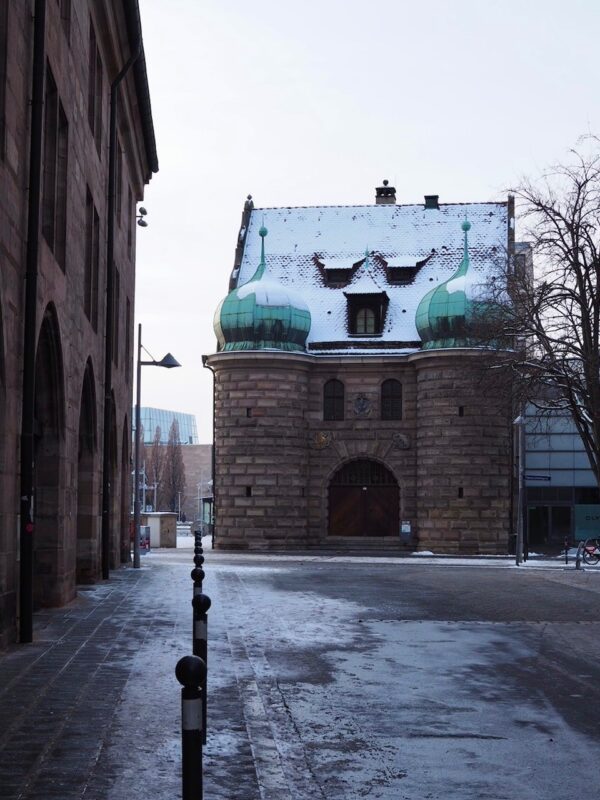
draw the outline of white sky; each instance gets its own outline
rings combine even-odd
[[[397,188],[397,203],[422,202],[424,194],[440,194],[440,202],[500,200],[521,175],[535,176],[547,165],[561,159],[583,133],[600,133],[598,37],[600,29],[600,4],[595,0],[389,0],[370,2],[354,0],[140,0],[141,14],[160,169],[145,193],[148,228],[138,229],[136,321],[143,323],[143,343],[157,360],[170,350],[184,367],[173,371],[143,367],[142,404],[196,414],[201,443],[212,440],[212,376],[202,368],[201,355],[216,351],[212,320],[215,308],[227,290],[244,199],[251,192],[256,206],[373,204],[375,187],[386,177]]]

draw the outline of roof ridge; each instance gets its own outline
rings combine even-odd
[[[289,209],[289,210],[312,209],[353,208],[419,208],[424,209],[424,203],[402,203],[379,205],[371,203],[369,204],[344,204],[322,205],[279,206],[269,206],[261,207],[255,206],[251,212]],[[487,201],[462,201],[443,203],[439,203],[439,207],[460,206],[478,206],[485,205],[508,206],[508,200],[501,201],[489,200]]]

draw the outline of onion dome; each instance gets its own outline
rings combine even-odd
[[[255,273],[248,282],[235,289],[219,304],[214,317],[214,328],[217,338],[219,351],[258,350],[270,349],[305,352],[307,338],[311,324],[311,316],[307,305],[296,293],[264,275],[266,269],[264,240],[268,232],[264,225],[258,230],[261,237],[261,260]]]
[[[474,297],[474,280],[469,271],[470,262],[468,250],[468,233],[472,224],[465,219],[461,226],[464,233],[464,250],[462,262],[455,273],[447,280],[427,293],[420,302],[416,314],[416,326],[422,341],[422,350],[480,346],[481,342],[474,333],[475,324],[481,321],[488,304]]]

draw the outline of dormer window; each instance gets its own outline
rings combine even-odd
[[[364,336],[376,336],[382,334],[384,321],[388,303],[388,298],[386,292],[358,295],[346,294],[348,305],[348,330],[351,335]]]
[[[372,308],[364,307],[358,310],[356,316],[355,329],[355,333],[372,334],[376,333],[376,322],[375,313]]]
[[[385,270],[385,274],[389,283],[395,285],[409,285],[413,283],[420,270],[435,253],[433,249],[424,259],[411,261],[410,257],[384,256],[380,253],[375,253],[373,261]]]
[[[340,256],[329,256],[315,253],[313,257],[313,262],[318,268],[327,286],[342,286],[348,284],[353,277],[356,271],[364,263],[364,258],[356,260],[355,256],[346,257]]]

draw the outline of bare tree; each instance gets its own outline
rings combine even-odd
[[[173,512],[178,511],[180,495],[183,502],[186,482],[185,471],[179,436],[179,424],[174,418],[169,431],[169,435],[164,455],[162,488],[166,507]]]
[[[156,426],[155,432],[150,452],[149,460],[147,467],[148,482],[150,486],[154,487],[155,506],[154,510],[157,511],[161,507],[162,495],[162,479],[165,457],[165,447],[161,443],[161,431],[160,426]]]
[[[147,454],[144,439],[144,426],[140,422],[139,441],[139,465],[140,473],[136,477],[133,471],[132,473],[133,477],[132,485],[133,483],[133,494],[135,499],[136,488],[139,492],[146,481],[144,469],[145,470]],[[140,494],[140,502],[142,502],[142,494]]]
[[[558,165],[537,181],[525,180],[513,190],[526,227],[525,236],[531,246],[534,270],[527,269],[524,253],[516,252],[507,277],[508,293],[499,288],[495,293],[496,312],[497,351],[502,365],[510,369],[515,380],[512,384],[523,399],[549,411],[562,410],[570,414],[582,440],[596,479],[600,483],[600,156],[597,138],[581,142],[581,149],[571,151],[568,163]],[[593,149],[589,154],[582,152],[591,142]]]

